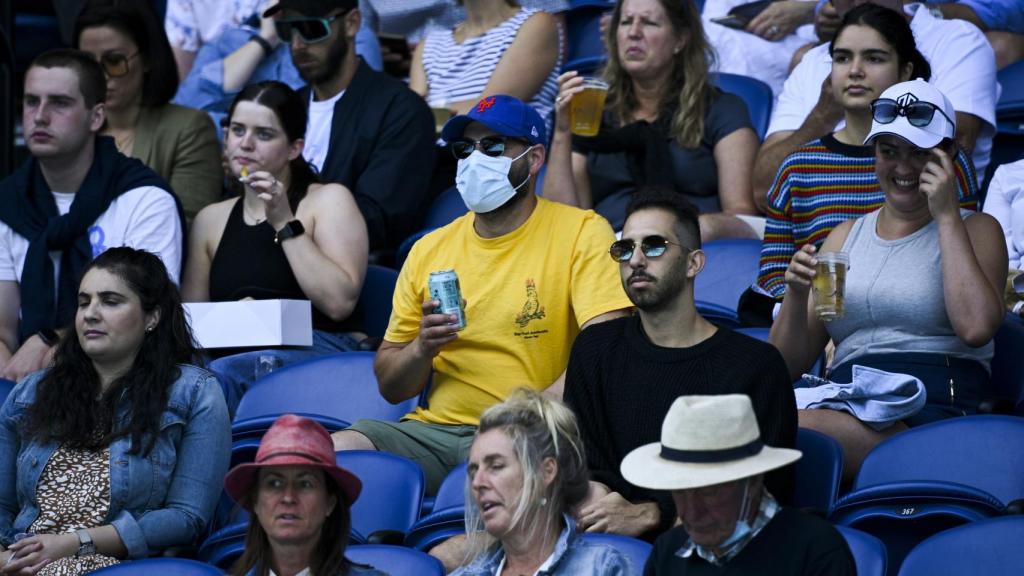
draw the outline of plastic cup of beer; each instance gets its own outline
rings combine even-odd
[[[817,255],[816,275],[813,280],[813,293],[815,301],[815,312],[818,318],[826,322],[840,318],[844,315],[845,295],[845,283],[846,273],[849,267],[849,259],[848,254],[841,252],[827,252]]]
[[[583,90],[573,96],[570,105],[570,116],[571,132],[576,135],[589,137],[596,136],[599,132],[605,101],[607,94],[608,84],[599,79],[585,76],[583,84]]]

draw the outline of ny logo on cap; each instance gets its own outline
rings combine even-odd
[[[488,110],[494,105],[495,101],[495,97],[488,97],[490,98],[485,98],[479,101],[476,107],[476,111],[479,113],[483,113]]]
[[[918,98],[914,94],[910,93],[905,94],[900,96],[895,100],[901,107],[905,107],[908,105],[918,101]]]
[[[537,137],[539,137],[539,133],[536,127],[537,126],[532,126],[531,129],[531,135],[536,138]]]

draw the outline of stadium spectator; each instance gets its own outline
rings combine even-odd
[[[721,92],[709,82],[708,71],[712,55],[693,2],[670,2],[666,0],[621,0],[616,4],[606,38],[610,58],[603,75],[610,86],[600,131],[595,138],[571,137],[569,117],[570,101],[582,88],[583,78],[573,71],[561,75],[551,158],[545,179],[545,195],[554,200],[598,211],[620,230],[630,195],[639,185],[673,186],[702,211],[701,234],[707,240],[722,237],[755,235],[751,227],[731,215],[756,213],[750,193],[750,171],[758,144],[744,102],[737,96]]]
[[[51,369],[35,373],[15,387],[0,411],[0,558],[5,574],[77,575],[126,560],[155,555],[169,547],[194,545],[204,533],[215,507],[229,459],[230,425],[221,392],[213,374],[191,364],[196,357],[192,335],[176,287],[159,258],[148,252],[124,247],[107,250],[90,263],[77,290],[77,308],[73,330],[60,339]]]
[[[308,102],[309,118],[305,141],[304,157],[319,170],[322,181],[342,184],[352,192],[366,222],[371,251],[393,249],[416,229],[428,200],[427,192],[434,163],[435,123],[426,103],[400,81],[372,69],[350,48],[361,21],[355,0],[283,0],[262,14],[266,17],[277,15],[277,33],[290,47],[292,59],[301,76],[310,86],[300,93]]]
[[[974,24],[985,33],[995,52],[998,68],[1000,69],[1024,58],[1024,4],[1015,0],[938,0],[934,5],[946,19],[962,19]]]
[[[350,537],[351,519],[350,510],[363,487],[359,478],[337,464],[329,434],[318,422],[288,413],[278,418],[262,438],[254,462],[236,465],[224,479],[225,490],[232,499],[250,513],[244,551],[230,573],[236,576],[298,575],[303,574],[350,576],[385,576],[382,572],[355,563],[345,558],[345,549]]]
[[[101,132],[114,138],[118,149],[122,154],[139,159],[167,181],[182,203],[187,220],[191,220],[199,210],[220,198],[223,179],[218,139],[212,122],[201,112],[169,103],[177,88],[173,58],[165,35],[155,16],[144,2],[120,0],[88,0],[75,22],[75,47],[92,55],[101,65],[106,75],[106,122]]]
[[[276,0],[167,0],[164,22],[165,31],[170,43],[180,79],[184,80],[191,71],[198,52],[203,46],[213,43],[225,30],[242,23],[260,10],[261,6],[273,4]]]
[[[907,21],[898,12],[873,4],[864,4],[847,12],[830,47],[832,66],[830,84],[835,101],[843,108],[845,121],[843,128],[803,145],[784,160],[768,193],[768,217],[757,285],[760,298],[749,296],[749,307],[760,308],[761,324],[770,325],[772,307],[785,293],[785,271],[794,253],[808,242],[818,247],[833,228],[844,221],[878,209],[885,199],[875,174],[873,149],[863,143],[871,127],[871,102],[892,85],[913,78],[930,78],[930,66],[915,46],[913,34]],[[961,207],[974,209],[978,183],[969,156],[959,149],[955,157],[956,179]]]
[[[313,345],[310,349],[296,348],[251,351],[221,358],[209,364],[224,387],[229,411],[233,414],[243,394],[254,379],[261,356],[274,355],[282,366],[324,354],[355,349],[362,328],[355,312],[367,266],[368,251],[365,224],[349,191],[339,184],[321,184],[302,156],[307,119],[301,97],[285,84],[269,81],[248,86],[236,97],[229,114],[225,154],[230,175],[241,180],[241,196],[210,205],[199,214],[191,230],[190,253],[183,284],[184,300],[197,302],[276,298],[309,299],[313,308]]]
[[[111,247],[126,245],[151,251],[161,258],[175,282],[182,266],[183,222],[177,200],[162,179],[143,164],[118,152],[113,138],[98,135],[105,121],[105,79],[102,67],[88,53],[58,49],[38,56],[26,72],[22,119],[29,159],[0,183],[0,363],[3,377],[16,380],[49,364],[60,331],[74,319],[78,279],[92,258]]]
[[[1012,286],[1013,280],[1024,271],[1024,159],[1012,163],[1002,165],[996,169],[988,188],[984,207],[984,211],[994,217],[1001,225],[1008,254],[1009,273],[1006,293],[1008,311],[1024,317],[1024,305],[1020,304],[1021,298]]]
[[[552,115],[554,99],[558,90],[557,79],[561,65],[559,32],[554,16],[545,12],[520,8],[514,0],[499,2],[471,1],[464,3],[467,19],[452,29],[432,32],[417,46],[410,76],[410,87],[426,99],[431,108],[451,109],[455,114],[465,114],[483,95],[508,94],[530,103],[547,123]]]
[[[420,239],[413,247],[399,275],[391,320],[374,366],[382,395],[393,403],[418,396],[430,381],[427,402],[399,423],[360,420],[350,429],[333,434],[336,449],[377,449],[411,457],[425,469],[428,493],[434,493],[448,470],[465,460],[482,411],[506,398],[515,388],[525,385],[561,396],[564,372],[573,339],[585,327],[621,315],[630,305],[604,252],[615,237],[605,221],[593,213],[537,198],[534,192],[537,173],[543,164],[546,138],[543,123],[536,111],[518,99],[499,95],[485,98],[467,114],[450,119],[441,133],[459,159],[458,190],[471,212]],[[461,286],[466,327],[461,331],[453,315],[434,312],[439,303],[427,289],[430,272],[454,268]]]
[[[586,461],[576,418],[566,406],[533,390],[522,389],[515,392],[505,401],[489,408],[481,415],[479,428],[470,450],[468,466],[467,491],[472,497],[466,509],[470,564],[454,572],[454,576],[498,576],[502,574],[599,575],[627,576],[640,573],[619,551],[607,545],[584,542],[580,537],[572,510],[586,497],[588,486]]]
[[[639,312],[634,316],[612,320],[581,333],[573,345],[567,372],[565,398],[578,416],[591,475],[591,494],[578,512],[580,528],[592,532],[611,532],[652,539],[672,526],[675,518],[669,494],[639,489],[624,481],[618,466],[630,450],[657,439],[668,406],[681,394],[744,393],[752,398],[766,443],[791,448],[795,442],[797,419],[791,380],[782,357],[771,345],[711,324],[701,317],[694,305],[694,280],[705,264],[695,212],[682,197],[670,190],[638,190],[629,208],[621,239],[611,245],[610,254],[618,262],[622,286]],[[792,470],[769,481],[774,491],[788,501],[792,491]]]
[[[956,138],[961,147],[971,156],[979,179],[983,176],[990,158],[995,125],[995,104],[999,93],[994,53],[984,36],[976,27],[966,22],[945,20],[935,17],[926,6],[901,0],[835,0],[834,4],[840,17],[855,6],[868,2],[903,10],[916,39],[916,46],[930,64],[932,75],[930,81],[948,96],[954,105],[958,130]],[[753,173],[753,188],[754,200],[762,211],[767,210],[767,192],[783,160],[802,145],[835,131],[843,117],[843,108],[835,99],[829,83],[831,68],[829,45],[823,44],[808,51],[789,77],[773,111],[766,138],[758,154]]]
[[[707,396],[683,396],[675,400],[665,418],[660,440],[634,449],[622,462],[622,474],[632,483],[650,490],[670,490],[680,523],[657,540],[645,568],[644,574],[681,576],[714,573],[808,576],[816,575],[851,576],[858,574],[854,559],[842,535],[826,521],[810,514],[780,505],[764,484],[764,473],[788,465],[801,457],[800,451],[764,444],[749,396],[736,394]]]
[[[875,149],[875,173],[886,198],[881,208],[860,218],[839,224],[827,237],[819,252],[846,252],[850,261],[845,276],[844,316],[825,323],[815,315],[815,302],[807,295],[815,275],[817,249],[809,243],[795,253],[786,272],[787,292],[769,339],[783,354],[793,379],[806,372],[831,337],[836,347],[830,380],[850,383],[853,364],[918,377],[925,385],[927,402],[922,411],[887,426],[869,426],[846,412],[829,409],[800,410],[799,426],[818,430],[836,438],[844,447],[844,477],[853,478],[867,452],[881,440],[908,427],[975,412],[989,390],[989,367],[993,350],[992,339],[1003,319],[1003,292],[1007,269],[1006,249],[998,223],[991,216],[959,208],[952,157],[955,152],[955,113],[951,102],[936,88],[920,79],[892,85],[873,104],[873,122],[866,142]]]

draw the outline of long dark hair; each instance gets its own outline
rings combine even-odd
[[[112,440],[123,435],[131,435],[131,454],[148,454],[158,434],[161,416],[167,406],[170,388],[180,374],[179,363],[192,363],[197,358],[194,342],[177,289],[160,258],[151,253],[126,247],[108,249],[90,263],[83,275],[94,269],[102,269],[118,277],[138,296],[144,313],[160,310],[160,319],[152,331],[146,334],[131,367],[103,393],[99,376],[90,357],[84,352],[74,329],[62,337],[55,352],[53,367],[38,382],[35,402],[27,409],[27,435],[41,442],[65,442],[76,448],[96,449],[109,445]],[[122,401],[130,405],[130,418],[126,427],[114,429],[116,409]]]
[[[337,500],[335,507],[325,520],[319,538],[309,562],[311,576],[333,576],[337,574],[347,574],[352,563],[344,556],[350,533],[351,521],[349,503],[345,501],[343,493],[329,476],[321,472],[329,495],[334,496]],[[255,576],[267,576],[272,566],[273,555],[268,536],[255,514],[251,514],[246,536],[244,553],[232,567],[230,574],[234,576],[244,576],[253,570]],[[255,482],[245,507],[252,509],[257,498],[260,482]]]
[[[109,26],[130,37],[139,48],[139,61],[145,63],[141,102],[143,106],[155,107],[167,104],[174,96],[178,87],[178,73],[172,50],[164,28],[148,3],[142,0],[87,0],[74,23],[73,43],[78,48],[82,31],[87,28]]]
[[[229,124],[239,102],[250,101],[270,108],[279,120],[289,142],[304,138],[307,124],[307,116],[306,107],[300,95],[288,85],[278,81],[269,80],[249,85],[238,94],[230,106],[227,118]],[[292,211],[296,211],[299,203],[305,196],[310,185],[319,182],[319,178],[301,154],[289,162],[291,182],[287,191],[287,195]],[[236,189],[238,185],[234,182]]]
[[[829,45],[829,55],[833,54],[836,40],[847,27],[854,25],[866,26],[876,31],[895,51],[899,68],[910,62],[913,66],[910,79],[921,78],[927,81],[931,75],[931,67],[927,60],[918,49],[912,30],[904,15],[894,10],[874,4],[868,3],[856,7],[847,12]]]

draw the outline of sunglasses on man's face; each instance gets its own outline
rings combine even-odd
[[[140,54],[136,52],[130,55],[126,55],[118,53],[105,53],[101,55],[98,61],[107,75],[111,77],[119,77],[127,75],[130,71],[129,61]]]
[[[669,244],[676,245],[682,248],[682,245],[668,240],[662,236],[656,235],[644,237],[640,243],[640,249],[646,258],[656,258],[662,256],[667,250]],[[619,262],[628,262],[632,257],[636,248],[636,241],[629,239],[622,239],[613,243],[609,249],[609,253],[612,258]]]
[[[280,18],[275,21],[275,27],[278,37],[285,43],[291,43],[293,31],[297,33],[304,43],[311,44],[322,42],[327,40],[334,34],[330,24],[341,15],[336,14],[327,18],[305,17]]]
[[[921,101],[912,102],[904,105],[899,104],[896,100],[886,98],[874,100],[871,105],[873,119],[880,124],[888,124],[894,122],[898,116],[905,116],[909,124],[915,127],[921,127],[928,126],[932,121],[936,110],[952,124],[956,123],[937,106],[929,102]]]
[[[451,149],[454,156],[458,159],[464,159],[469,157],[475,149],[479,149],[484,155],[492,157],[498,157],[503,155],[509,142],[522,142],[519,140],[504,136],[488,136],[475,141],[468,139],[462,139],[451,142]]]

